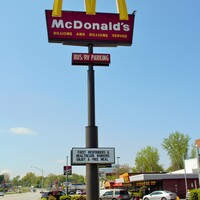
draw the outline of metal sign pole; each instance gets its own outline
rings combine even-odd
[[[86,128],[86,147],[89,148],[98,148],[98,128],[95,124],[95,95],[94,72],[93,65],[89,63],[88,68],[88,125]],[[98,164],[86,164],[86,190],[87,200],[98,200],[99,198],[99,181]],[[88,48],[88,53],[93,53],[93,45],[89,43]]]
[[[68,156],[66,156],[66,193],[68,196]]]

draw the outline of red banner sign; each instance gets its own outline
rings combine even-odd
[[[86,65],[90,64],[98,66],[108,66],[110,63],[110,54],[97,54],[81,53],[72,53],[72,65]]]
[[[58,43],[62,43],[68,45],[88,46],[88,44],[92,44],[95,46],[107,46],[105,47],[114,46],[131,46],[132,42],[135,15],[129,15],[129,20],[119,20],[119,14],[101,13],[97,13],[94,15],[88,15],[84,12],[62,11],[62,17],[52,17],[52,10],[46,10],[46,17],[48,34],[48,38],[49,42]]]
[[[64,175],[71,175],[72,173],[72,166],[65,166],[63,167]]]

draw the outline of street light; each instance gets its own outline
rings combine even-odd
[[[119,170],[119,161],[120,157],[117,157],[117,166]]]
[[[33,168],[34,168],[38,170],[42,173],[42,184],[41,185],[43,191],[43,180],[44,182],[43,177],[43,169],[33,166],[30,167]]]
[[[119,169],[119,161],[120,157],[117,157],[117,165]]]

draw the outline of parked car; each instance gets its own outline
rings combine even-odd
[[[0,192],[0,196],[4,196],[4,192]]]
[[[60,196],[64,196],[67,194],[62,191],[51,191],[49,192],[42,192],[41,195],[41,199],[43,200],[47,200],[51,198],[49,197],[53,197],[52,196],[56,198],[56,200],[59,200]]]
[[[110,191],[110,189],[101,189],[99,193],[101,193],[99,195],[101,196],[108,191]]]
[[[83,191],[81,190],[76,190],[76,194],[81,195],[83,194]]]
[[[67,193],[71,195],[77,194],[76,193],[76,191],[74,190],[72,190]]]
[[[104,194],[100,195],[100,196],[99,200],[130,200],[131,197],[130,196],[127,190],[121,189],[111,189],[107,191]]]
[[[169,191],[163,190],[164,191],[158,190],[160,191],[155,191],[147,195],[143,196],[143,200],[176,200],[177,195],[174,193]]]

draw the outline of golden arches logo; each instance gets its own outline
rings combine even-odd
[[[119,12],[120,20],[128,20],[128,13],[127,11],[126,0],[116,0],[118,12]],[[91,15],[95,15],[96,13],[96,0],[84,0],[85,2],[85,4],[86,14]],[[52,16],[57,17],[61,17],[62,13],[62,1],[64,0],[54,0],[54,2]]]

